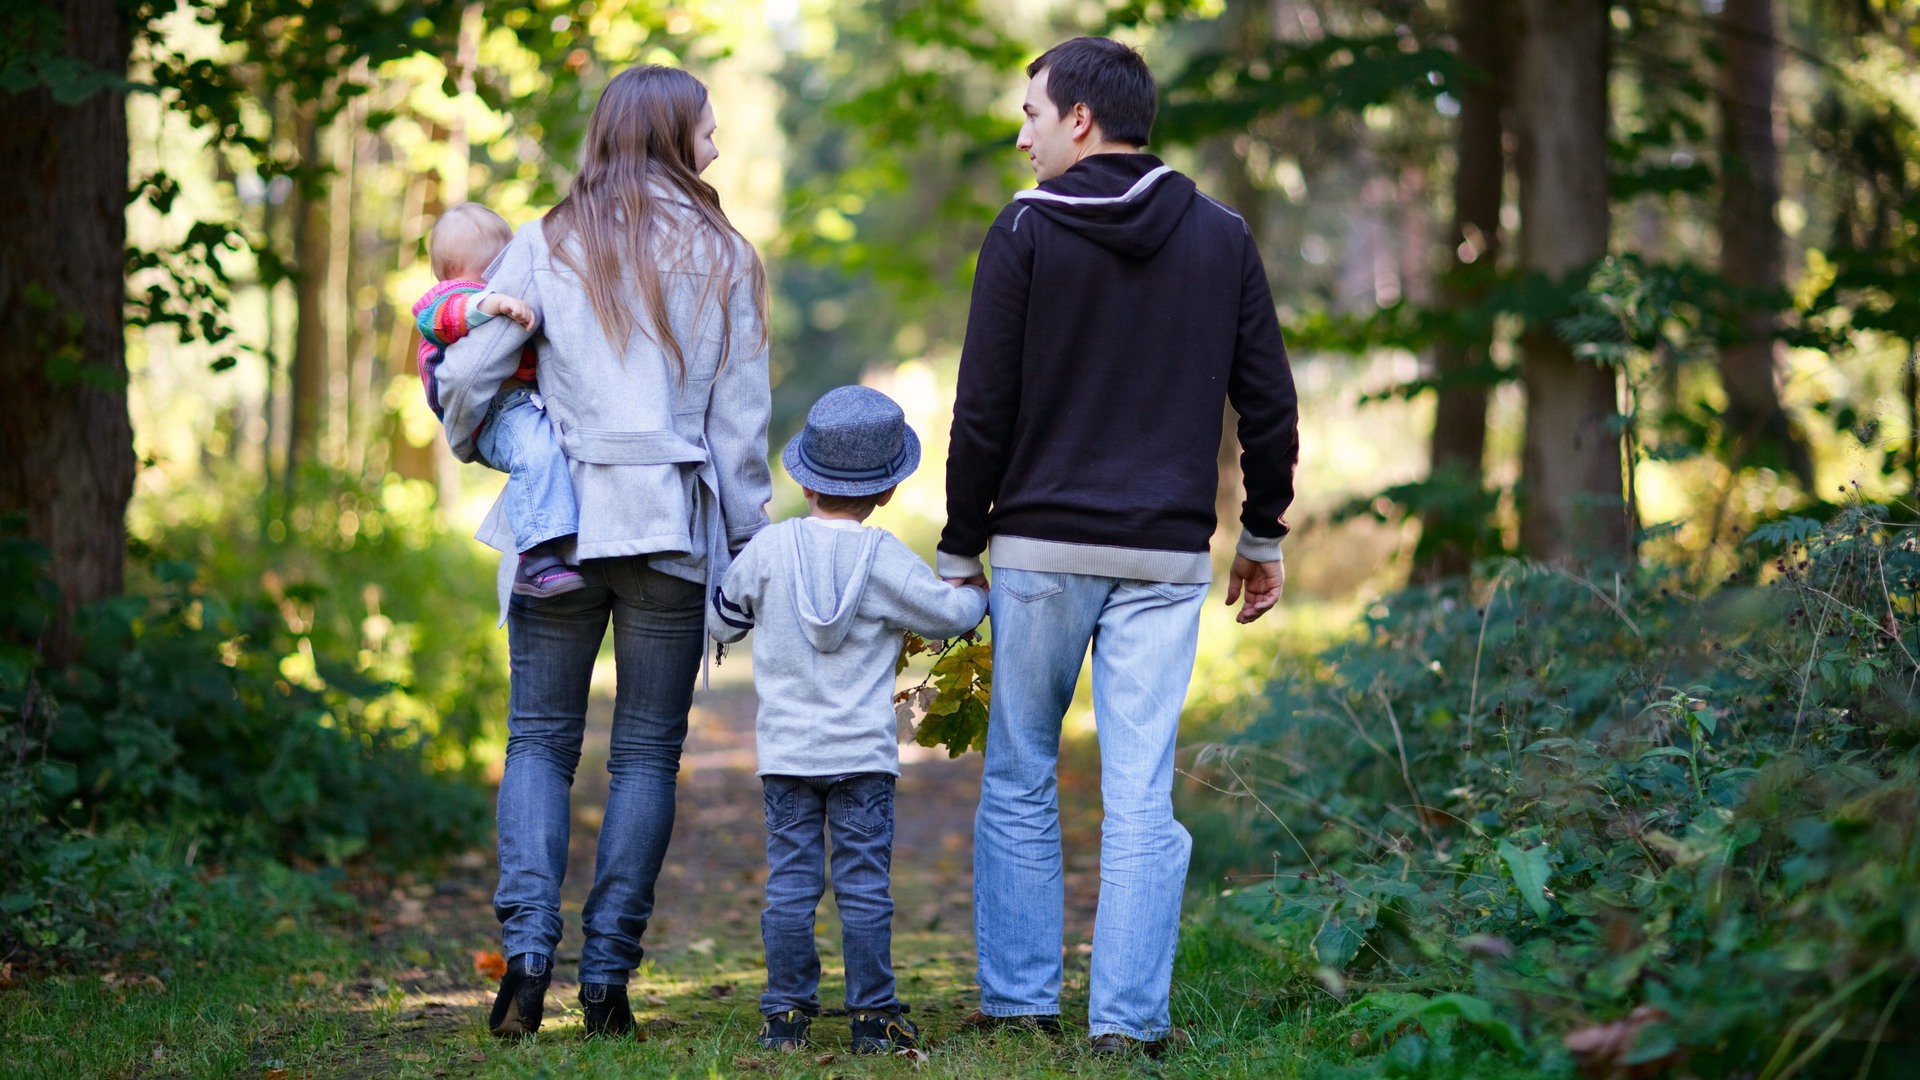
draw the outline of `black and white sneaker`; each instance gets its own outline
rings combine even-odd
[[[904,1017],[905,1005],[896,1011],[859,1011],[852,1014],[852,1050],[856,1053],[890,1053],[900,1050],[919,1048],[917,1026]]]
[[[809,1029],[812,1018],[797,1010],[789,1010],[785,1012],[766,1016],[759,1037],[761,1045],[765,1048],[788,1053],[797,1052],[810,1046]]]

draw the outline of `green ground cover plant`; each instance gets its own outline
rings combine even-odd
[[[1275,684],[1267,712],[1239,737],[1203,750],[1199,770],[1239,798],[1247,829],[1271,858],[1216,901],[1218,916],[1277,964],[1269,992],[1278,1015],[1308,1002],[1362,1031],[1369,1058],[1327,1075],[1486,1076],[1507,1068],[1540,1075],[1891,1076],[1920,1015],[1912,984],[1920,977],[1920,661],[1920,566],[1915,529],[1881,506],[1853,504],[1824,524],[1798,517],[1758,528],[1741,550],[1739,572],[1711,586],[1657,565],[1600,579],[1522,562],[1491,563],[1478,583],[1408,590],[1372,607],[1363,639],[1325,651],[1304,672]]]
[[[136,552],[136,587],[125,596],[78,612],[79,657],[57,668],[44,662],[38,646],[58,599],[46,582],[44,552],[18,538],[0,536],[0,959],[20,971],[114,961],[122,955],[202,940],[203,912],[220,905],[209,884],[232,872],[256,877],[277,867],[404,866],[477,843],[490,821],[481,764],[468,750],[498,718],[505,679],[488,636],[490,596],[449,611],[447,575],[485,580],[460,542],[349,492],[317,503],[334,511],[290,542],[240,542],[233,521],[206,522],[146,541]],[[341,544],[338,515],[352,513],[358,526]],[[337,542],[314,541],[324,525]]]

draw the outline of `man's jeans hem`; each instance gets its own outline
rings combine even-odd
[[[1005,1018],[1029,1016],[1060,1016],[1059,1006],[999,1006],[982,1004],[981,1011],[990,1017]]]
[[[1165,1038],[1172,1031],[1171,1027],[1150,1032],[1145,1029],[1127,1027],[1111,1023],[1090,1023],[1088,1038],[1093,1039],[1105,1034],[1118,1034],[1142,1042],[1151,1042]]]

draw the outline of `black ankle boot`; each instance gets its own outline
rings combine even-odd
[[[588,1037],[603,1036],[623,1037],[632,1034],[635,1026],[626,988],[618,985],[597,983],[581,983],[579,999],[583,1009],[585,1030]]]
[[[489,1019],[489,1030],[495,1037],[516,1038],[533,1035],[539,1028],[542,1018],[545,997],[550,981],[550,959],[542,954],[524,953],[510,958]]]

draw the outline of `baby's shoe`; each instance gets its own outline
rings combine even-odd
[[[759,1037],[761,1045],[765,1048],[790,1053],[797,1052],[811,1045],[808,1032],[811,1018],[798,1010],[787,1011],[766,1016]]]
[[[580,589],[586,584],[578,568],[567,564],[556,555],[530,551],[520,556],[512,589],[513,594],[545,599]]]
[[[856,1053],[890,1053],[898,1050],[918,1048],[918,1028],[903,1015],[907,1007],[902,1004],[897,1010],[881,1011],[855,1011],[852,1018],[852,1050]]]

